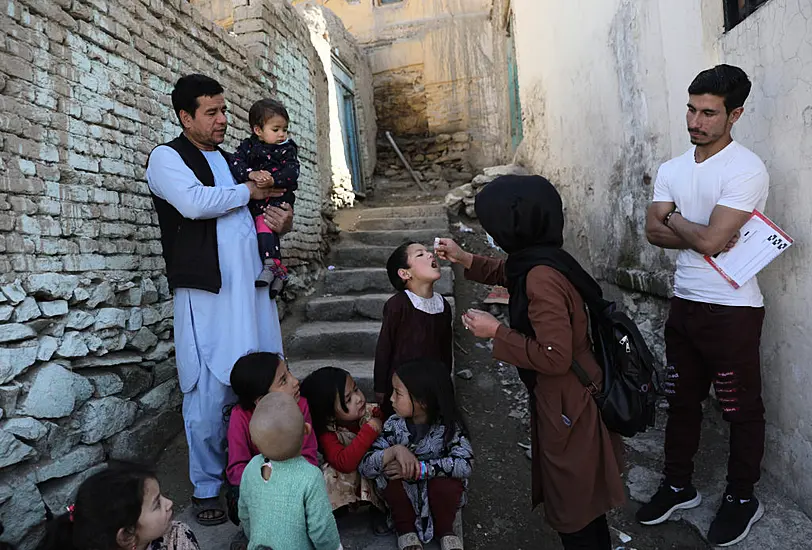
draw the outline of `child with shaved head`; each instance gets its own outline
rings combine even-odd
[[[321,471],[301,456],[302,439],[311,432],[311,426],[306,423],[296,401],[288,394],[271,392],[264,397],[257,404],[249,426],[251,440],[260,453],[251,460],[244,470],[240,486],[239,515],[246,535],[249,539],[248,550],[256,550],[264,546],[279,550],[295,549],[338,550],[342,547]]]

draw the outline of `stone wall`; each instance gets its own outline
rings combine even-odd
[[[323,222],[321,211],[331,181],[321,162],[329,162],[329,134],[321,129],[326,118],[326,79],[301,17],[285,2],[255,1],[235,8],[233,37],[202,16],[185,0],[4,0],[0,22],[0,283],[0,520],[7,529],[3,539],[31,549],[40,532],[46,505],[57,513],[64,509],[79,483],[111,459],[151,459],[182,427],[172,345],[172,303],[164,272],[157,222],[143,174],[149,150],[180,132],[168,96],[179,75],[198,71],[218,78],[225,87],[233,127],[224,148],[232,150],[247,133],[247,110],[256,99],[273,94],[286,104],[292,116],[292,132],[300,146],[302,169],[296,212],[296,231],[284,239],[286,261],[300,270],[319,260]]]
[[[473,170],[468,160],[472,137],[464,131],[453,134],[442,134],[426,138],[396,138],[396,143],[411,167],[424,182],[442,180],[449,182],[471,181],[473,175]],[[388,140],[381,138],[378,144],[378,174],[388,179],[412,181],[411,177]]]
[[[753,80],[753,91],[732,135],[764,160],[772,179],[766,212],[799,243],[758,275],[768,309],[762,343],[764,401],[767,409],[768,448],[763,467],[780,479],[808,513],[812,513],[812,479],[806,474],[812,465],[812,431],[807,420],[812,412],[806,392],[812,381],[808,366],[812,345],[804,334],[812,301],[812,284],[808,272],[812,189],[806,183],[812,176],[812,85],[805,76],[812,62],[811,3],[770,0],[738,26],[724,33],[723,1],[715,0],[666,1],[610,0],[599,3],[580,1],[563,4],[552,0],[513,0],[525,137],[519,152],[519,161],[555,182],[563,196],[567,217],[566,245],[623,301],[661,357],[663,326],[676,254],[648,245],[644,233],[644,222],[659,164],[690,148],[685,119],[688,86],[698,72],[723,61],[741,66]]]

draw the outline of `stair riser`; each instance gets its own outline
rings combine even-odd
[[[338,246],[333,249],[329,256],[328,262],[338,267],[350,268],[359,267],[385,267],[386,263],[394,248],[382,247],[357,246],[353,247]]]
[[[365,245],[390,247],[392,250],[403,243],[409,241],[417,242],[432,248],[435,237],[445,236],[446,231],[442,231],[433,229],[418,229],[420,230],[392,231],[368,231],[345,232],[341,234],[341,240],[349,245],[351,243],[359,243]]]
[[[446,218],[436,217],[428,218],[381,218],[361,219],[355,224],[355,229],[359,231],[376,231],[381,230],[385,231],[394,230],[433,230],[446,232],[448,229],[448,222]]]
[[[385,270],[372,270],[361,273],[353,270],[339,270],[328,271],[325,277],[325,292],[334,295],[340,295],[364,292],[395,293],[395,291],[388,279]],[[436,292],[446,295],[453,295],[453,273],[450,267],[443,267],[442,272],[442,277],[434,286]]]
[[[319,334],[300,336],[295,334],[291,336],[285,348],[286,353],[293,357],[306,358],[331,358],[343,356],[368,357],[373,357],[375,352],[379,332],[365,331],[356,333],[341,332],[337,333],[323,332]]]
[[[447,212],[444,205],[439,204],[433,205],[420,205],[400,207],[386,207],[366,209],[358,212],[362,219],[397,218],[408,218],[412,217],[421,218],[429,218],[434,217],[441,218],[447,222]]]
[[[381,320],[384,305],[389,296],[383,296],[371,298],[366,296],[359,296],[346,299],[323,301],[311,300],[306,307],[306,313],[309,321],[340,321],[363,320]],[[454,313],[454,297],[448,298],[448,300]]]

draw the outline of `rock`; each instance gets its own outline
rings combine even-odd
[[[114,395],[122,391],[124,387],[124,382],[119,376],[111,372],[92,372],[85,377],[93,383],[94,391],[94,397],[100,398]]]
[[[452,140],[456,143],[467,143],[470,139],[470,135],[466,132],[457,132],[452,135]]]
[[[131,307],[136,306],[140,306],[142,301],[142,292],[141,287],[134,287],[123,291],[118,294],[117,299],[118,305]]]
[[[120,351],[124,349],[126,345],[127,341],[126,335],[123,333],[122,333],[102,339],[102,345],[106,350],[111,351]]]
[[[78,404],[90,397],[93,390],[92,385],[83,377],[69,371],[60,365],[53,363],[46,363],[37,369],[29,378],[30,388],[20,408],[22,414],[38,418],[60,418],[70,415]]]
[[[68,275],[57,273],[43,273],[29,276],[25,286],[29,293],[41,298],[52,299],[70,299],[74,291],[79,285],[79,277],[74,275]]]
[[[169,357],[174,351],[174,343],[171,341],[159,341],[153,350],[145,355],[144,358],[150,361],[162,361]]]
[[[37,484],[56,478],[62,478],[83,471],[104,461],[105,457],[105,452],[102,444],[90,446],[81,445],[57,459],[41,462],[37,464],[34,470],[35,479]]]
[[[15,322],[22,323],[36,319],[40,317],[41,311],[36,301],[33,297],[26,297],[15,309],[13,319]]]
[[[149,389],[152,385],[152,373],[135,365],[127,365],[115,368],[114,372],[123,380],[124,386],[119,396],[123,398],[131,398]]]
[[[480,174],[475,176],[471,182],[472,186],[476,189],[480,188],[494,179],[493,177],[482,175],[484,174]]]
[[[182,415],[175,411],[166,410],[153,417],[147,416],[130,428],[112,437],[105,443],[110,459],[141,462],[146,463],[154,462],[159,454],[176,435],[183,430],[183,422]]]
[[[85,311],[73,309],[69,312],[66,319],[66,327],[70,329],[82,330],[94,324],[95,322],[95,317],[91,314]]]
[[[43,452],[47,452],[48,456],[53,459],[57,459],[67,454],[79,444],[81,439],[81,431],[70,425],[62,426],[49,422],[44,422],[48,430],[48,434]]]
[[[0,518],[5,528],[2,539],[22,549],[21,543],[31,529],[44,522],[46,513],[42,498],[35,484],[33,475],[9,474],[0,479],[0,502],[4,502],[0,511]]]
[[[17,323],[10,324],[6,324],[0,325],[0,343],[4,343],[18,341],[28,339],[36,336],[36,332],[31,328],[23,324]]]
[[[19,441],[10,433],[0,429],[0,469],[16,464],[36,456],[36,451],[31,447]]]
[[[469,380],[473,378],[473,374],[471,370],[469,369],[466,369],[459,371],[455,374],[459,377],[465,380]]]
[[[176,376],[177,374],[177,368],[174,359],[163,361],[154,366],[152,370],[153,374],[153,384],[158,385]]]
[[[436,144],[441,144],[450,142],[453,138],[451,135],[447,134],[440,134],[436,136],[435,141]]]
[[[59,344],[56,338],[49,336],[41,336],[39,340],[37,355],[37,360],[42,361],[48,361],[51,359],[58,348]]]
[[[522,166],[514,164],[507,165],[502,165],[485,168],[483,170],[484,175],[491,178],[491,180],[497,177],[507,175],[529,175],[530,173],[527,169]]]
[[[17,407],[17,402],[22,386],[16,382],[10,385],[0,386],[0,407],[5,411],[14,412]]]
[[[20,438],[30,441],[38,441],[47,435],[48,431],[44,424],[33,418],[27,417],[15,418],[9,419],[3,423],[0,429],[4,430]]]
[[[16,306],[26,298],[26,292],[22,287],[19,280],[15,280],[13,283],[0,286],[0,289],[12,304]]]
[[[141,304],[151,304],[157,302],[159,298],[158,290],[155,284],[152,280],[148,278],[144,278],[141,282],[141,289],[142,295]]]
[[[467,182],[471,182],[473,174],[469,172],[459,172],[455,171],[450,174],[451,181],[461,182],[462,181]]]
[[[0,322],[5,322],[11,319],[12,315],[16,309],[9,305],[2,305],[0,308]]]
[[[82,443],[89,444],[96,443],[117,433],[131,425],[135,419],[136,413],[138,408],[137,404],[131,401],[126,401],[117,397],[105,397],[105,398],[89,400],[78,412],[76,418],[82,433]]]
[[[132,308],[130,311],[129,316],[127,320],[126,329],[130,331],[136,331],[140,329],[144,324],[144,319],[142,310],[139,308]]]
[[[119,328],[125,328],[127,317],[126,311],[115,308],[103,308],[97,312],[94,328],[97,331],[114,327]]]
[[[91,308],[95,308],[101,304],[110,305],[115,305],[115,296],[112,285],[108,281],[104,281],[99,284],[90,292],[90,296],[87,300],[87,306]]]
[[[71,366],[74,368],[109,367],[131,363],[140,363],[142,359],[141,355],[130,352],[122,352],[120,353],[111,353],[102,357],[88,357],[73,361]]]
[[[159,304],[158,308],[158,312],[161,320],[168,320],[172,321],[174,317],[174,305],[172,301],[167,301]],[[291,277],[289,277],[288,286],[291,284]],[[295,273],[290,273],[291,276],[295,275]]]
[[[86,479],[107,468],[107,464],[100,464],[70,477],[54,479],[44,483],[39,487],[42,495],[40,502],[44,502],[52,511],[61,511],[74,502],[78,488]]]
[[[164,275],[159,275],[155,280],[156,285],[158,290],[160,300],[170,300],[172,297],[171,291],[170,291],[167,277]]]
[[[54,301],[45,301],[39,303],[39,307],[45,317],[55,317],[67,314],[68,312],[68,302],[65,300],[58,300]]]
[[[59,347],[56,352],[57,356],[65,358],[83,357],[88,354],[89,350],[81,333],[72,331],[66,333]]]
[[[36,362],[38,347],[37,345],[27,345],[16,348],[6,347],[0,347],[0,384],[4,384],[17,376],[30,366]]]
[[[103,340],[94,333],[90,332],[85,334],[85,342],[87,346],[90,351],[99,355],[105,355],[108,351],[104,346]]]
[[[466,205],[464,210],[467,217],[472,218],[472,219],[477,217],[476,215],[475,208],[473,204],[469,205]]]
[[[143,325],[148,326],[152,325],[159,322],[162,318],[157,310],[149,306],[141,309],[143,320]]]
[[[74,290],[72,300],[71,299],[72,304],[77,304],[85,301],[90,298],[90,294],[86,288],[79,287]]]
[[[179,389],[177,379],[171,379],[162,383],[145,394],[139,400],[139,405],[146,413],[155,413],[164,409],[173,409],[179,406],[182,401],[182,395]]]
[[[153,334],[147,327],[142,327],[130,338],[128,346],[141,352],[144,352],[151,347],[158,343],[158,337]]]

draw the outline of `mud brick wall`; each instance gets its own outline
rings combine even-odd
[[[171,331],[172,303],[164,272],[157,222],[143,175],[149,150],[180,132],[168,95],[180,75],[199,71],[217,78],[225,86],[232,127],[224,147],[231,151],[248,132],[247,110],[257,98],[272,95],[284,102],[291,113],[293,134],[300,147],[302,170],[296,210],[296,230],[284,239],[284,253],[290,266],[318,262],[323,222],[321,212],[329,180],[318,161],[329,158],[327,135],[316,131],[327,110],[315,98],[326,97],[326,80],[303,21],[285,1],[237,2],[232,36],[203,17],[186,0],[1,0],[0,5],[0,347],[0,520],[7,530],[3,538],[23,549],[32,548],[41,533],[47,507],[59,514],[80,482],[112,459],[150,460],[182,428]]]

